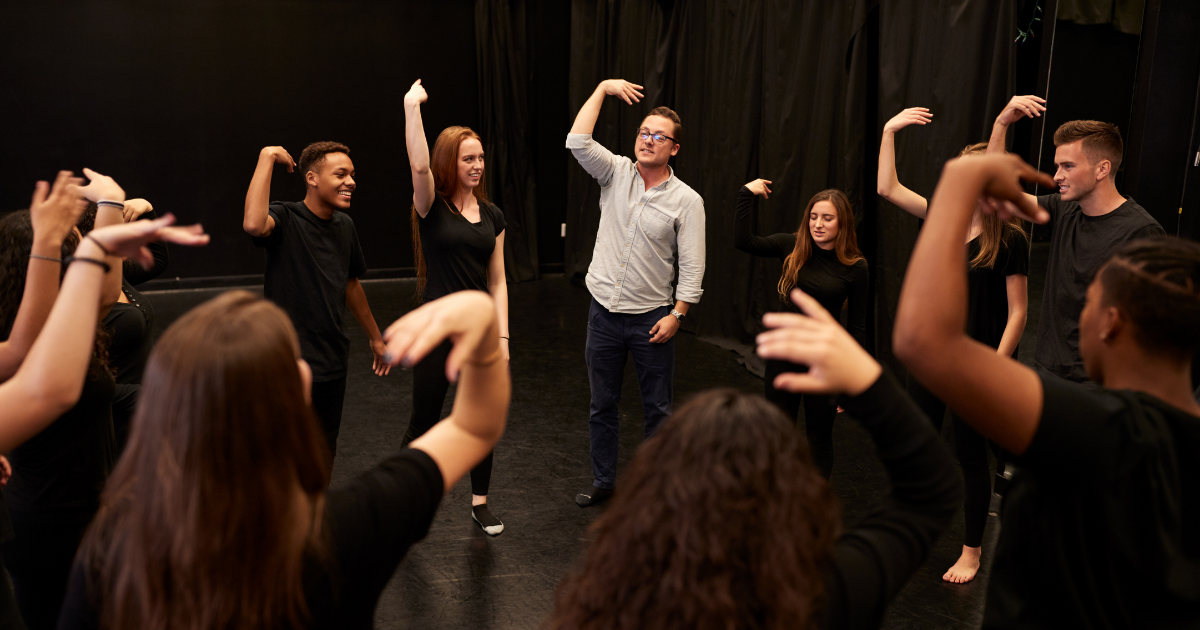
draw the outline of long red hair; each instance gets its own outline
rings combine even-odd
[[[469,138],[474,138],[482,144],[482,138],[470,128],[463,126],[453,126],[445,129],[439,134],[430,157],[430,169],[434,178],[435,194],[450,200],[458,190],[458,162],[460,143]],[[426,267],[420,237],[420,217],[414,205],[411,209],[410,219],[414,256],[418,279],[417,294],[418,302],[422,301],[426,280]],[[486,194],[486,167],[481,174],[479,183],[472,191],[473,195],[479,202],[481,206],[488,202]]]
[[[829,189],[819,192],[810,199],[803,214],[803,219],[796,233],[796,246],[784,261],[783,271],[777,286],[781,301],[788,302],[791,289],[795,286],[798,273],[802,267],[811,257],[816,246],[809,227],[810,215],[815,205],[822,201],[828,201],[836,208],[838,217],[838,233],[835,239],[835,251],[841,264],[849,266],[865,259],[858,247],[855,229],[855,220],[851,205],[846,195],[838,189]]]

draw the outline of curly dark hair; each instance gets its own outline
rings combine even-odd
[[[342,153],[349,155],[350,149],[343,144],[331,141],[313,142],[304,148],[298,163],[297,168],[302,177],[309,171],[315,170],[319,169],[325,160],[325,156],[330,153]]]
[[[546,627],[556,630],[670,628],[709,630],[798,628],[812,620],[823,592],[823,575],[841,528],[840,511],[831,490],[813,464],[804,439],[778,409],[760,396],[721,388],[703,393],[679,409],[640,450],[620,479],[610,509],[591,526],[594,540],[582,564],[559,585],[555,609]]]
[[[0,339],[9,339],[23,296],[34,235],[29,210],[19,210],[0,217],[0,335]],[[108,344],[110,336],[104,326],[97,326],[92,365],[88,376],[96,376],[99,370],[108,369]],[[61,247],[60,258],[64,259],[73,254],[79,242],[79,235],[73,232],[68,234]]]

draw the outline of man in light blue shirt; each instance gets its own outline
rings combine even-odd
[[[641,87],[622,80],[602,81],[578,114],[565,144],[583,167],[601,186],[601,220],[586,283],[592,297],[585,354],[591,389],[590,422],[591,452],[595,481],[576,496],[576,502],[583,508],[609,498],[615,483],[619,425],[617,412],[626,357],[632,354],[637,372],[645,416],[644,435],[648,439],[670,412],[673,392],[674,336],[691,305],[699,302],[705,263],[705,218],[702,197],[676,177],[667,161],[679,152],[682,127],[678,114],[666,107],[654,108],[637,129],[636,160],[615,155],[594,141],[591,135],[605,96],[614,95],[631,104],[639,100]],[[672,287],[677,262],[679,270],[678,286]]]

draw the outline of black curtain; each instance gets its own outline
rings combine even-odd
[[[877,301],[874,326],[880,357],[889,359],[892,322],[900,284],[918,225],[894,207],[876,203],[874,188],[878,131],[885,119],[906,106],[928,105],[937,115],[932,126],[904,131],[897,146],[902,182],[929,196],[943,163],[967,143],[986,140],[991,122],[1013,91],[1016,0],[794,2],[781,0],[727,1],[572,0],[570,102],[573,116],[601,79],[623,78],[645,86],[646,99],[632,107],[611,98],[605,101],[594,138],[618,154],[631,155],[636,126],[653,106],[667,105],[680,113],[684,128],[680,154],[672,161],[677,176],[704,196],[707,219],[707,262],[703,297],[686,327],[696,333],[747,343],[760,328],[761,315],[777,297],[780,263],[755,259],[732,248],[735,195],[741,185],[758,177],[772,179],[774,194],[759,206],[757,233],[795,232],[807,201],[820,190],[839,187],[855,205],[860,243],[871,263]],[[565,272],[578,276],[587,272],[599,219],[598,186],[569,156]]]
[[[927,199],[931,196],[944,163],[970,144],[988,141],[994,120],[1012,95],[1015,85],[1017,13],[1020,5],[1016,0],[991,1],[973,0],[889,0],[880,4],[879,127],[904,108],[918,106],[929,107],[934,115],[931,125],[907,127],[896,135],[897,170],[901,183]],[[891,352],[892,331],[900,287],[921,222],[895,206],[879,198],[878,245],[871,261],[878,305],[876,314],[877,356],[900,369]],[[868,159],[876,163],[879,151],[876,145]]]
[[[538,222],[534,165],[532,160],[534,139],[530,118],[531,76],[534,65],[526,25],[529,16],[525,0],[476,0],[475,21],[480,123],[479,132],[483,139],[491,200],[504,211],[507,226],[505,234],[505,268],[509,281],[532,280],[538,278]]]

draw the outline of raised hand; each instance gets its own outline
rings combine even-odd
[[[82,196],[81,189],[82,179],[73,177],[71,171],[59,171],[53,186],[44,181],[37,182],[30,206],[30,217],[35,240],[46,239],[42,242],[50,244],[56,249],[60,247],[67,234],[71,232],[87,205]]]
[[[600,86],[606,95],[613,96],[620,98],[630,105],[636,102],[640,102],[640,98],[644,96],[639,90],[645,89],[642,86],[619,79],[612,79],[601,82]]]
[[[447,380],[457,382],[458,373],[465,362],[472,359],[478,361],[499,358],[498,327],[494,303],[488,294],[480,291],[459,291],[428,303],[410,312],[389,326],[382,336],[388,348],[383,360],[391,366],[400,365],[409,367],[419,362],[446,339],[454,343],[445,364]]]
[[[200,246],[209,243],[209,237],[199,224],[181,227],[169,227],[175,222],[175,217],[169,213],[162,218],[151,221],[140,221],[94,229],[85,239],[95,241],[107,255],[127,258],[136,261],[144,267],[150,267],[154,261],[152,253],[146,246],[149,242],[159,241],[188,246]]]
[[[419,105],[428,100],[428,95],[421,83],[421,79],[417,79],[412,85],[404,97],[404,106],[407,108]]]
[[[124,221],[128,223],[136,220],[146,213],[153,210],[153,207],[147,200],[138,198],[140,199],[126,199],[123,211]]]
[[[260,153],[262,155],[268,155],[273,159],[274,163],[286,165],[288,172],[293,172],[296,166],[296,162],[284,148],[280,146],[269,146],[263,148]]]
[[[782,313],[766,313],[763,322],[770,330],[757,336],[757,353],[761,358],[788,361],[809,366],[808,373],[786,373],[778,375],[773,384],[777,388],[796,393],[844,394],[854,395],[861,394],[879,378],[881,367],[816,300],[798,289],[791,292],[792,301],[806,314]]]
[[[80,194],[93,202],[104,200],[120,202],[125,202],[125,193],[113,178],[98,173],[88,168],[84,168],[83,172],[89,181],[88,185],[79,189]]]
[[[1025,193],[1021,183],[1023,181],[1053,188],[1055,183],[1050,175],[1040,172],[1014,154],[987,154],[966,160],[960,158],[947,163],[946,174],[962,172],[977,174],[983,179],[981,199],[985,208],[1004,219],[1014,217],[1037,223],[1045,223],[1049,218],[1048,213],[1039,207],[1035,198]]]
[[[769,180],[762,179],[760,178],[746,184],[745,187],[750,190],[753,194],[761,196],[765,199],[769,198],[769,194],[772,193],[768,186],[773,183]]]
[[[1012,98],[996,119],[996,125],[1008,126],[1024,118],[1040,117],[1042,112],[1046,111],[1045,99],[1032,95],[1017,95]]]
[[[894,133],[907,126],[915,124],[920,125],[925,125],[932,122],[932,114],[928,108],[920,107],[911,107],[903,110],[887,122],[884,127],[884,132],[889,132]]]

